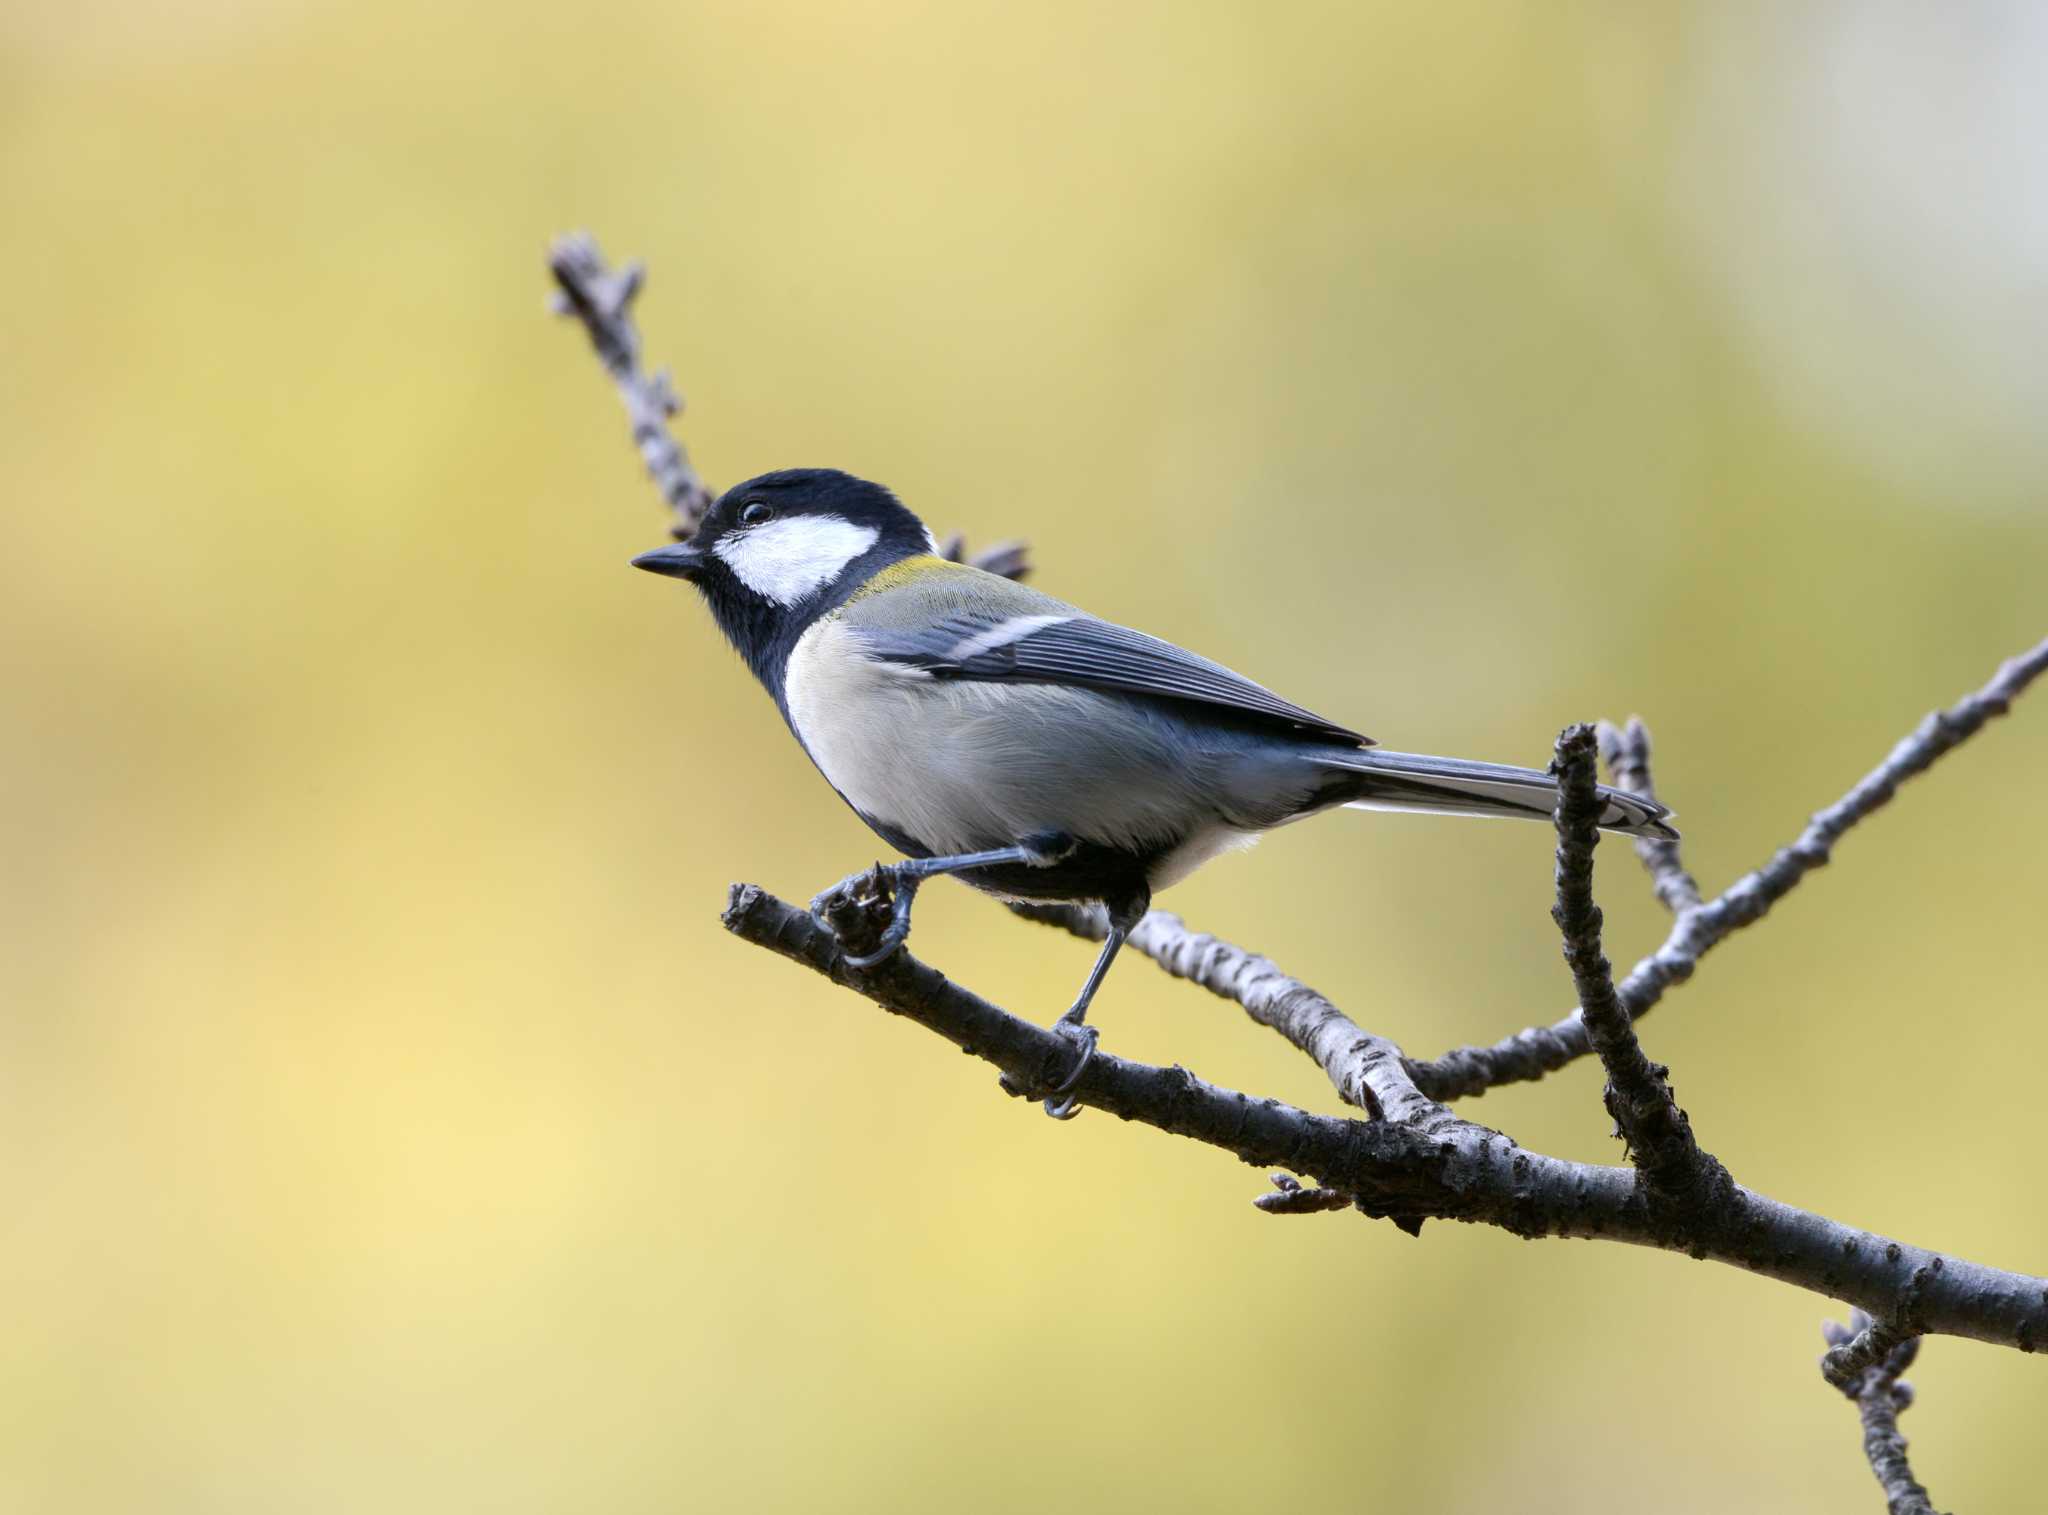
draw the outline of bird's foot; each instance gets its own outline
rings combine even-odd
[[[1066,1076],[1042,1098],[1044,1113],[1053,1119],[1070,1120],[1083,1108],[1073,1092],[1093,1060],[1099,1040],[1098,1030],[1075,1017],[1063,1016],[1049,1028],[1055,1034],[1075,1045],[1077,1052],[1076,1062]],[[1020,1097],[1030,1091],[1006,1074],[999,1080],[1006,1092]]]
[[[1072,1093],[1093,1061],[1099,1040],[1099,1030],[1082,1022],[1062,1018],[1051,1027],[1055,1033],[1076,1044],[1078,1052],[1077,1061],[1071,1071],[1043,1102],[1044,1113],[1053,1119],[1069,1120],[1083,1108]]]
[[[837,938],[845,964],[862,971],[881,963],[898,950],[910,932],[912,902],[920,878],[878,861],[873,867],[850,875],[814,897],[809,912]]]

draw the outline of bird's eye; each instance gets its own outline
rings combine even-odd
[[[755,501],[747,504],[740,513],[740,523],[747,525],[757,525],[773,519],[775,512],[773,507],[765,502]]]

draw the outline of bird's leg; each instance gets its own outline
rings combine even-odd
[[[1109,930],[1105,941],[1073,1005],[1056,1020],[1050,1029],[1057,1035],[1076,1044],[1079,1053],[1075,1066],[1043,1101],[1044,1112],[1053,1119],[1070,1120],[1082,1107],[1072,1093],[1092,1062],[1099,1039],[1099,1031],[1086,1023],[1086,1014],[1111,965],[1133,929],[1149,907],[1149,891],[1108,903]],[[1012,1086],[1012,1093],[1022,1092]]]
[[[1087,1011],[1109,967],[1127,938],[1128,928],[1113,922],[1103,946],[1074,1004],[1053,1023],[1051,1030],[1077,1045],[1079,1055],[1074,1067],[1043,1101],[1044,1112],[1053,1119],[1066,1120],[1078,1114],[1081,1107],[1072,1092],[1092,1062],[1099,1039],[1099,1031],[1085,1022]]]
[[[891,917],[874,950],[863,955],[845,954],[844,959],[851,968],[864,969],[880,963],[897,950],[909,934],[912,902],[917,889],[925,878],[990,866],[1009,865],[1045,867],[1054,865],[1072,853],[1076,843],[1061,834],[1030,837],[1016,845],[975,852],[908,860],[893,864],[876,864],[873,868],[849,876],[814,898],[810,912],[830,929],[837,930],[831,917],[835,907],[862,895],[872,879],[885,885],[891,900]]]

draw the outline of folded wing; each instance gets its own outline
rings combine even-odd
[[[1370,746],[1370,739],[1287,701],[1233,671],[1157,638],[1062,607],[1033,614],[995,615],[958,614],[913,629],[860,627],[875,656],[918,667],[939,678],[1058,684],[1204,705],[1340,743]]]

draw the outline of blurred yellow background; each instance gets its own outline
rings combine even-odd
[[[546,239],[574,225],[652,266],[642,330],[691,399],[682,434],[714,483],[785,465],[837,465],[890,482],[941,530],[1032,539],[1048,590],[1192,645],[1398,747],[1540,764],[1566,720],[1642,712],[1708,887],[1762,860],[1910,728],[2044,632],[2048,25],[2038,8],[771,4],[17,0],[0,15],[0,423],[4,1044],[0,1049],[0,1507],[20,1511],[1361,1509],[1607,1511],[1862,1511],[1878,1503],[1851,1412],[1815,1373],[1823,1301],[1719,1267],[1615,1247],[1255,1213],[1258,1173],[1098,1113],[1059,1127],[929,1036],[719,931],[726,882],[745,877],[801,900],[879,849],[812,771],[687,589],[627,570],[663,524],[583,336],[544,315]],[[2048,955],[2048,695],[2038,695],[1851,839],[1769,924],[1727,946],[1646,1025],[1706,1143],[1763,1191],[1991,1263],[2048,1270],[2037,1093]],[[1544,829],[1345,815],[1280,835],[1165,897],[1197,924],[1269,953],[1419,1055],[1563,1011]],[[2030,1507],[2043,1368],[2013,1352],[1935,1340],[1905,1429],[1943,1506]],[[1131,960],[1097,1004],[1107,1047],[1329,1109],[1317,1070],[1230,1009]],[[946,885],[920,908],[919,953],[1022,1014],[1056,1014],[1093,952]],[[1468,1107],[1536,1147],[1617,1162],[1591,1067]],[[1602,851],[1612,954],[1632,962],[1664,929],[1631,858]]]

